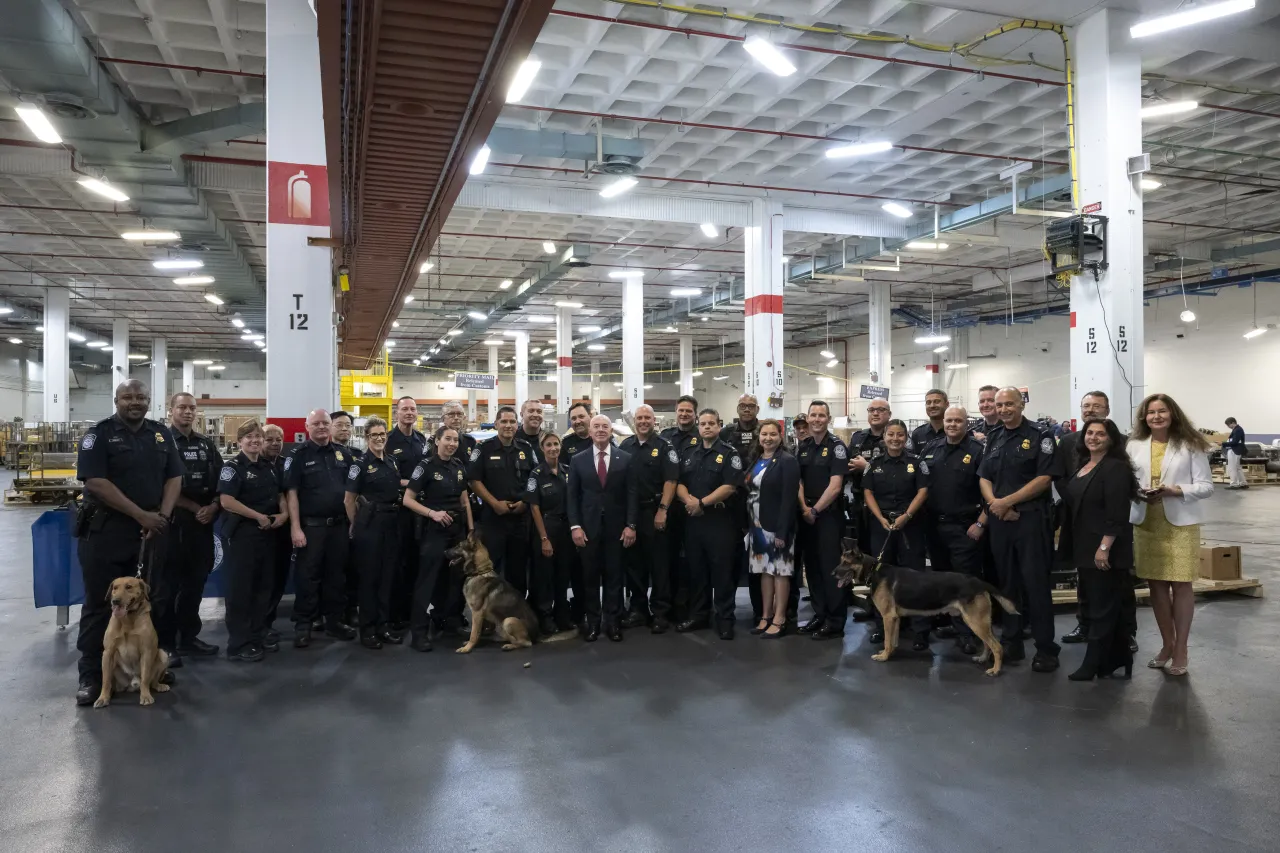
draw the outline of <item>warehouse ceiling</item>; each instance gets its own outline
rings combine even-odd
[[[949,45],[967,43],[1014,17],[1033,17],[1073,24],[1099,5],[1091,0],[956,0],[955,6],[877,0],[734,0],[714,8],[579,0],[558,0],[530,51],[543,66],[521,104],[500,108],[495,134],[519,130],[601,138],[602,148],[638,146],[636,201],[736,203],[763,195],[795,208],[852,214],[889,228],[879,205],[890,199],[908,201],[921,221],[1009,192],[999,173],[1015,162],[1031,161],[1022,181],[1048,180],[1065,171],[1062,44],[1055,33],[1016,29],[963,54],[749,22],[732,16],[769,16],[784,23]],[[252,351],[228,322],[233,311],[260,325],[265,281],[263,139],[247,111],[263,102],[264,5],[240,0],[14,0],[25,8],[0,48],[0,295],[16,308],[1,330],[37,346],[41,291],[47,286],[71,287],[73,325],[107,337],[114,317],[129,316],[136,338],[167,334],[173,353]],[[589,173],[579,148],[510,150],[510,139],[481,175],[470,178],[437,234],[422,228],[427,192],[407,191],[404,211],[357,211],[354,244],[394,258],[355,274],[346,353],[366,357],[380,338],[394,340],[398,360],[408,362],[501,295],[500,285],[547,258],[542,242],[589,246],[591,266],[571,270],[496,328],[531,328],[536,341],[554,338],[554,327],[528,323],[567,299],[584,304],[580,326],[611,326],[620,313],[619,287],[606,273],[624,265],[646,271],[647,351],[673,354],[678,333],[692,333],[705,355],[741,337],[742,316],[732,303],[682,316],[699,301],[670,297],[673,287],[699,287],[725,301],[742,284],[742,228],[730,227],[709,239],[696,224],[612,216],[571,206],[550,214],[489,202],[497,191],[524,197],[582,188],[594,196],[608,176]],[[1279,241],[1280,27],[1273,3],[1251,13],[1156,39],[1144,57],[1146,99],[1196,99],[1204,106],[1195,113],[1143,122],[1158,189],[1145,194],[1149,286],[1183,275],[1189,282],[1223,266],[1235,273],[1276,267],[1275,254],[1248,253],[1248,246]],[[864,331],[867,287],[891,282],[895,304],[925,317],[931,310],[985,319],[1066,299],[1043,276],[1039,217],[1005,215],[966,232],[995,237],[970,246],[955,238],[946,252],[903,254],[901,272],[867,274],[867,283],[795,282],[786,292],[786,328],[793,343]],[[180,287],[149,263],[170,250],[124,242],[119,232],[144,225],[181,230],[185,250],[200,251],[219,281],[210,287]],[[9,109],[21,99],[69,92],[100,107],[80,119],[72,104],[55,117],[68,147],[40,146]],[[788,230],[785,248],[796,280],[810,259],[840,253],[845,234]],[[742,49],[741,38],[756,33],[786,45],[798,73],[781,79],[763,70]],[[136,192],[117,206],[77,186],[73,164],[106,176]],[[889,153],[830,162],[822,153],[837,140],[892,141]],[[205,115],[212,127],[157,146],[153,129]],[[445,348],[430,365],[487,358],[478,336],[465,348]],[[383,129],[382,162],[411,141]],[[1143,13],[1170,11],[1177,0],[1141,0]],[[616,336],[592,357],[618,359]],[[484,141],[481,134],[464,142],[465,159]],[[402,14],[395,3],[353,5]],[[221,308],[204,300],[204,289],[226,298]],[[403,226],[385,246],[364,235],[387,234]],[[1243,246],[1238,258],[1223,262],[1222,250]],[[1050,196],[1041,204],[1062,210],[1063,200]],[[866,252],[852,236],[844,251]]]

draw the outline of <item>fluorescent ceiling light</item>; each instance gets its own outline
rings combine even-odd
[[[488,346],[502,346],[505,342],[500,339],[491,339],[483,341],[483,345]]]
[[[400,328],[400,325],[398,321],[393,321],[392,326],[394,328]]]
[[[934,348],[933,353],[942,353],[948,351],[949,349],[948,345],[945,345]]]
[[[633,177],[627,176],[618,179],[603,188],[599,193],[600,196],[607,199],[615,197],[630,190],[638,184],[638,180]]]
[[[644,390],[650,390],[654,387],[653,386],[652,384],[646,384],[642,386]]]
[[[1198,102],[1189,100],[1178,101],[1158,102],[1141,108],[1140,113],[1141,118],[1148,118],[1180,114],[1193,111],[1199,108]]]
[[[555,301],[554,306],[560,308],[568,308],[577,309],[583,307],[583,303],[572,301]]]
[[[939,242],[928,240],[914,240],[907,243],[905,248],[909,250],[945,250],[949,248],[949,244],[943,242]]]
[[[640,270],[622,270],[620,271],[612,271],[608,274],[610,278],[620,279],[639,278],[643,277],[644,273]]]
[[[121,233],[121,238],[128,241],[167,242],[175,241],[180,239],[180,233],[173,231],[149,230],[141,230]]]
[[[726,374],[721,375],[715,376],[713,378],[714,381],[721,381],[726,380],[730,377]]]
[[[593,351],[603,351],[607,349],[606,345],[602,344],[589,344],[587,347],[588,350]]]
[[[1204,22],[1229,15],[1251,10],[1255,7],[1255,0],[1226,0],[1226,2],[1210,3],[1137,23],[1130,28],[1131,37],[1137,39]]]
[[[482,312],[473,310],[467,312],[467,316],[472,319],[478,321],[483,321],[487,319],[487,315]]]
[[[143,354],[136,354],[132,353],[127,355],[127,359],[131,361],[143,361],[147,360],[150,356]]]
[[[667,333],[674,333],[678,332],[678,328],[674,326],[669,326],[664,328],[659,330],[659,331]]]
[[[429,354],[434,354],[438,353],[440,348],[438,346],[434,347],[433,347],[429,350]]]
[[[506,337],[517,338],[523,333],[517,330],[505,330],[501,333]]]
[[[421,359],[416,358],[412,360],[412,362],[415,366],[420,366],[421,364]]]
[[[829,359],[831,358],[835,358],[834,352],[825,349],[819,352],[821,357]]]
[[[909,209],[895,202],[888,202],[882,205],[882,210],[896,217],[903,218],[912,218],[913,214]]]
[[[695,378],[703,375],[703,371],[699,370],[694,370],[690,375]]]
[[[213,364],[213,361],[209,359],[199,359],[192,362],[194,365],[201,366],[205,366]]]
[[[542,245],[544,253],[549,254],[553,254],[557,251],[555,243],[550,241],[545,241]]]
[[[396,345],[396,341],[392,340],[387,340],[384,344],[384,348],[394,348]]]
[[[519,67],[506,93],[506,103],[517,103],[525,96],[541,67],[541,62],[533,59],[526,59]]]
[[[68,332],[67,337],[71,340],[80,343],[86,342],[85,336],[75,332]]]
[[[264,336],[261,334],[256,334],[250,333],[248,334],[243,334],[240,339],[246,341],[256,341],[263,340]]]
[[[967,363],[960,362],[962,363],[953,363],[946,365],[946,370],[954,370],[966,368],[969,366]]]
[[[35,331],[39,332],[43,332],[45,331],[45,327],[43,325],[39,325],[35,327]]]
[[[917,344],[940,344],[950,341],[950,335],[946,333],[940,333],[938,334],[928,334],[915,337],[913,341]]]
[[[690,297],[700,295],[702,291],[701,288],[686,287],[688,288],[673,288],[669,291],[669,295],[676,297]]]
[[[414,297],[411,293],[404,298],[403,303],[407,305],[414,301]]]
[[[204,265],[202,260],[196,259],[162,259],[153,261],[153,267],[159,270],[185,270],[202,268]]]
[[[13,313],[14,308],[8,307],[0,307],[0,315],[5,315]]]
[[[215,305],[220,305],[224,304],[223,300],[215,294],[210,293],[206,293],[204,296],[205,300]]]
[[[491,153],[489,146],[485,145],[478,150],[472,160],[469,167],[469,174],[474,175],[482,174],[485,170]]]
[[[1185,309],[1180,314],[1180,318],[1182,322],[1189,323],[1193,322],[1197,319],[1195,313],[1189,309]]]
[[[599,326],[583,326],[578,329],[579,333],[583,333],[583,334],[600,332],[603,328]]]
[[[98,349],[105,348],[112,345],[106,341],[98,340],[94,340],[96,341],[91,341],[86,344],[87,347],[92,348]]]
[[[707,316],[703,316],[699,319],[703,322],[708,322],[710,318]]]
[[[61,143],[62,139],[47,117],[39,107],[31,105],[15,106],[15,111],[23,122],[40,141],[51,144]]]
[[[768,41],[758,36],[751,36],[744,41],[744,49],[763,66],[772,73],[778,76],[785,77],[795,73],[796,67],[787,57]]]
[[[241,329],[245,327],[244,321],[240,317],[236,317],[231,320],[231,324],[235,327]]]
[[[86,189],[114,201],[121,202],[130,200],[128,195],[107,183],[97,179],[85,177],[78,180],[78,183]]]
[[[225,365],[218,364],[216,365],[212,365],[207,368],[210,371],[221,371],[225,369]]]
[[[1254,328],[1247,332],[1242,336],[1246,339],[1251,339],[1259,336],[1265,333],[1268,330],[1265,328]]]
[[[713,223],[703,223],[699,226],[702,232],[707,238],[717,238],[719,235],[719,230]]]
[[[531,350],[530,349],[530,354],[535,355],[540,355],[545,351],[541,348],[536,348]]]
[[[836,366],[838,363],[838,359],[832,358],[825,363],[828,368]]]
[[[892,150],[892,144],[886,141],[871,142],[847,145],[830,148],[825,151],[825,157],[832,159],[836,159],[868,155]]]
[[[424,261],[420,266],[419,274],[424,274],[434,268],[434,263],[429,261]]]
[[[213,283],[217,280],[212,276],[187,276],[173,279],[173,283],[180,286],[193,285],[204,285]]]
[[[1144,178],[1140,180],[1140,188],[1143,190],[1156,190],[1162,187],[1164,183],[1151,179]]]
[[[546,358],[542,359],[542,363],[550,365],[557,363],[557,359],[553,358]]]
[[[22,344],[23,342],[21,338],[12,337],[7,340],[12,344]]]
[[[457,328],[449,330],[446,334],[450,337],[455,337],[463,334],[463,330]]]
[[[513,284],[512,280],[505,280],[500,283],[499,288],[503,290],[509,289]]]
[[[531,315],[526,318],[526,322],[533,324],[547,324],[554,323],[556,319],[552,316],[544,315]]]

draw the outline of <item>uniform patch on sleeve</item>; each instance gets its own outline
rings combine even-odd
[[[229,481],[233,479],[235,475],[235,470],[233,466],[228,465],[223,467],[220,473],[220,481]]]
[[[730,463],[731,467],[735,470],[742,470],[742,464],[740,456],[735,454],[730,457]]]
[[[668,450],[668,460],[672,463],[678,463],[679,460],[677,452],[673,448]]]
[[[420,479],[425,471],[424,466],[418,464],[412,472],[411,479]]]
[[[357,479],[359,475],[360,467],[356,464],[352,464],[349,468],[348,478],[353,481]]]
[[[481,452],[479,446],[476,446],[472,451],[470,455],[470,461],[474,462],[480,458]]]
[[[536,477],[532,476],[528,478],[526,487],[528,492],[529,491],[531,492],[536,490],[537,486]]]
[[[95,445],[97,436],[94,432],[89,432],[83,437],[81,447],[85,450],[91,450]]]
[[[285,458],[284,465],[284,471],[288,471],[291,467],[294,457],[290,456]]]
[[[1046,437],[1042,439],[1040,446],[1041,452],[1045,454],[1052,454],[1054,451],[1054,443],[1053,439],[1049,437]]]
[[[921,460],[920,465],[920,469],[922,473],[927,475],[929,473],[928,464],[923,460]]]
[[[835,458],[843,460],[847,458],[847,453],[843,444],[836,443],[834,450]]]

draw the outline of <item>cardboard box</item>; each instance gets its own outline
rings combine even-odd
[[[1202,578],[1214,580],[1231,580],[1241,578],[1241,550],[1239,546],[1223,546],[1213,547],[1202,545],[1200,549],[1200,559],[1199,574]]]

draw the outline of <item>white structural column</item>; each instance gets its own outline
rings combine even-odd
[[[623,283],[622,316],[622,411],[624,415],[635,411],[637,407],[645,402],[644,389],[644,339],[643,272],[630,270],[622,273],[610,273],[611,277],[621,278]]]
[[[190,359],[185,359],[182,364],[182,378],[181,391],[194,396],[195,392],[195,366],[194,361]]]
[[[267,339],[267,417],[284,428],[286,441],[305,440],[305,413],[319,407],[332,408],[335,403],[336,343],[333,315],[334,303],[329,250],[307,246],[308,237],[330,237],[330,212],[320,82],[317,18],[306,0],[275,0],[266,6],[267,136],[267,287],[266,291]]]
[[[562,307],[557,310],[557,335],[556,413],[562,416],[566,414],[573,397],[573,368],[572,364],[573,334],[573,308]]]
[[[519,331],[512,334],[515,350],[514,404],[518,412],[523,403],[528,399],[529,391],[529,367],[528,363],[529,351],[529,332]]]
[[[70,420],[69,393],[69,290],[57,288],[47,288],[45,294],[45,310],[43,319],[44,387],[44,421],[64,424]],[[98,413],[85,413],[90,417],[98,417]]]
[[[601,363],[599,359],[591,361],[591,399],[592,411],[595,413],[600,413],[602,406],[602,388]]]
[[[487,416],[488,422],[492,423],[496,421],[496,412],[499,405],[499,346],[490,344],[488,354],[488,371],[494,380],[493,386],[488,392],[487,403],[488,411]]]
[[[694,386],[692,373],[694,369],[693,358],[693,340],[691,335],[679,336],[679,395],[692,395]]]
[[[468,422],[475,422],[477,413],[477,391],[473,388],[469,388],[467,392],[467,416]],[[476,359],[469,359],[468,364],[468,372],[475,373],[477,370],[478,363]]]
[[[152,338],[151,371],[150,391],[151,395],[151,417],[156,420],[164,420],[168,410],[168,398],[167,375],[168,370],[167,351],[167,340],[162,337]]]
[[[1076,118],[1081,207],[1100,203],[1098,214],[1108,218],[1106,239],[1109,266],[1096,280],[1090,272],[1071,279],[1070,362],[1073,403],[1090,390],[1102,390],[1111,397],[1112,418],[1123,433],[1130,430],[1133,410],[1144,394],[1143,336],[1143,199],[1138,184],[1140,175],[1128,176],[1127,159],[1143,153],[1141,130],[1141,59],[1128,30],[1133,21],[1116,10],[1102,9],[1080,23],[1072,43],[1076,68]]]
[[[869,371],[871,384],[891,388],[890,375],[892,366],[891,331],[891,284],[872,283],[869,288]]]
[[[755,395],[760,406],[759,417],[775,420],[783,418],[784,368],[783,303],[783,215],[781,203],[757,199],[752,201],[750,223],[744,230],[745,333],[744,344],[744,368],[746,393]]]
[[[126,380],[130,375],[128,356],[130,343],[129,336],[129,323],[127,318],[115,318],[113,322],[112,357],[112,388]]]

